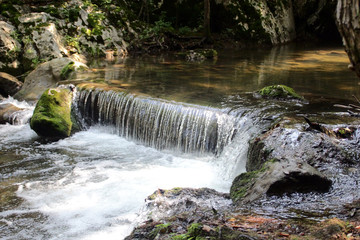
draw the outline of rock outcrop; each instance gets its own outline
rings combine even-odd
[[[56,58],[71,57],[75,54],[88,57],[103,56],[110,51],[119,56],[124,56],[127,52],[127,45],[122,32],[125,28],[127,30],[131,27],[116,21],[119,18],[126,14],[118,7],[111,5],[113,8],[111,13],[108,5],[103,7],[101,3],[95,4],[90,1],[86,2],[80,0],[62,1],[15,1],[5,0],[1,2],[0,19],[0,71],[20,74],[33,69],[39,64]]]
[[[3,71],[11,73],[18,73],[20,68],[20,62],[19,62],[21,50],[21,45],[17,35],[15,26],[8,22],[0,21],[0,71]]]
[[[33,116],[30,122],[30,126],[39,136],[53,138],[62,138],[70,136],[72,129],[72,125],[73,125],[71,117],[72,102],[73,96],[73,91],[72,87],[66,87],[62,87],[54,88],[50,88],[45,91],[37,103],[34,112]]]

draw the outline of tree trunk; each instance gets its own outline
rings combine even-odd
[[[211,38],[210,21],[210,0],[204,0],[204,36],[206,39],[210,39]]]
[[[341,35],[342,36],[346,51],[350,59],[353,68],[358,76],[360,77],[360,15],[359,17],[360,11],[359,0],[338,0],[337,8],[336,13],[336,19],[338,28]]]

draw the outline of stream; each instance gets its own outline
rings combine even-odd
[[[316,113],[336,111],[331,107],[335,103],[346,104],[352,102],[352,94],[360,94],[360,84],[354,73],[348,70],[349,61],[342,47],[323,47],[285,46],[276,48],[259,50],[220,51],[218,59],[201,62],[188,62],[174,55],[131,57],[112,63],[98,60],[92,64],[92,72],[79,74],[68,82],[77,83],[83,82],[104,83],[133,94],[138,100],[119,99],[106,94],[93,97],[79,91],[77,100],[82,115],[87,123],[87,128],[65,139],[53,142],[40,139],[26,122],[34,107],[9,98],[0,103],[12,102],[28,109],[16,125],[0,125],[0,239],[124,239],[140,221],[145,198],[159,188],[189,187],[193,188],[208,187],[221,192],[229,192],[232,181],[236,176],[245,171],[248,141],[268,127],[275,119],[287,113]],[[307,99],[309,103],[287,102],[272,102],[257,98],[252,92],[271,84],[285,84],[293,88]],[[86,100],[102,99],[101,108],[95,110],[95,103]],[[117,99],[115,105],[106,104],[110,98]],[[122,110],[117,117],[113,115],[120,105]],[[88,117],[95,114],[95,120]]]

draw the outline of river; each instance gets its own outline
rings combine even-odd
[[[329,47],[317,48],[300,46],[284,46],[270,49],[220,51],[217,59],[203,62],[188,62],[174,55],[148,56],[119,59],[115,64],[99,60],[93,64],[91,73],[79,74],[71,82],[75,83],[87,81],[109,84],[141,97],[142,110],[137,112],[151,112],[152,107],[143,107],[150,102],[162,106],[146,117],[149,121],[154,114],[171,110],[167,124],[173,124],[178,129],[186,129],[192,137],[184,139],[184,130],[180,134],[186,143],[164,142],[168,131],[156,139],[150,134],[152,141],[129,134],[120,133],[126,125],[111,125],[106,121],[98,121],[68,138],[54,142],[42,140],[32,131],[27,123],[20,122],[16,125],[0,125],[0,239],[124,239],[141,219],[141,213],[145,198],[159,188],[166,189],[177,187],[210,187],[222,192],[228,192],[234,177],[245,170],[247,144],[249,140],[268,126],[272,120],[285,113],[337,111],[332,107],[333,103],[348,103],[352,101],[352,94],[360,94],[360,82],[348,68],[349,60],[341,47]],[[309,103],[289,102],[270,102],[257,98],[252,92],[271,84],[285,84],[292,87],[307,99]],[[206,146],[196,148],[207,135],[206,130],[211,124],[205,125],[210,121],[215,121],[219,130],[221,126],[228,126],[222,132],[234,131],[221,144],[221,149],[206,152]],[[34,107],[9,98],[5,100],[21,105],[29,110],[21,118],[28,119]],[[201,121],[205,115],[205,121],[198,126],[189,124]],[[197,145],[187,143],[196,136]],[[190,118],[189,114],[196,113],[198,117]],[[194,147],[175,147],[181,144]],[[184,121],[190,122],[186,127]],[[218,129],[217,136],[221,133]]]

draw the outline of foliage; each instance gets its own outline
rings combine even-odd
[[[72,37],[68,35],[66,35],[65,38],[66,44],[69,46],[76,48],[79,53],[81,53],[79,41],[80,40],[76,37]]]
[[[146,28],[140,36],[141,39],[145,39],[164,34],[170,32],[174,32],[174,28],[172,26],[170,22],[166,22],[162,20],[157,20],[152,27],[150,27]]]
[[[75,69],[75,63],[73,62],[71,62],[67,64],[61,71],[60,75],[61,79],[65,80],[66,79],[69,77],[70,73],[74,71]]]

